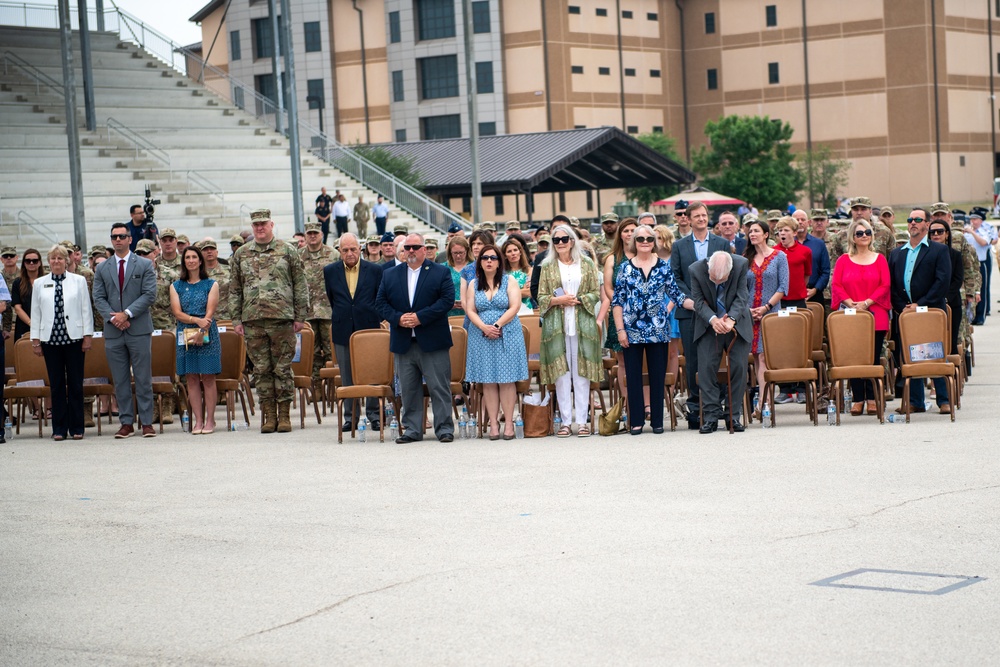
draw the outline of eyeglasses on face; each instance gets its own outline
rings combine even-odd
[[[498,256],[494,255],[481,255],[480,257],[481,261],[485,262],[489,261],[490,262],[494,262],[499,260]]]
[[[908,217],[907,219],[907,223],[921,223],[925,221],[926,219],[922,217]]]
[[[416,251],[420,249],[424,248],[424,246],[417,244],[415,245],[405,245],[403,246],[405,250],[410,251]]]
[[[23,260],[25,264],[37,264],[41,262],[40,258],[27,258]]]
[[[634,239],[636,243],[654,243],[656,239],[652,236],[635,236]]]
[[[552,238],[552,243],[558,245],[569,243],[571,239],[569,236],[561,236]]]
[[[929,235],[935,236],[944,235],[948,234],[946,229],[938,228],[934,228],[929,231]]]
[[[109,237],[113,240],[123,240],[131,238],[131,234],[113,234]]]
[[[855,238],[871,237],[873,234],[872,230],[868,229],[857,229],[854,234]]]
[[[150,253],[146,251],[136,251],[136,254],[139,256],[148,256]]]

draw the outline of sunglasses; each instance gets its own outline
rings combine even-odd
[[[494,255],[481,255],[479,259],[483,262],[489,261],[491,262],[498,261],[498,256]]]
[[[131,234],[113,234],[109,237],[113,240],[123,240],[131,238]]]
[[[636,243],[654,243],[656,239],[650,236],[635,236],[634,239]]]
[[[4,259],[10,258],[14,258],[17,256],[14,254],[6,254],[8,255],[4,255],[0,256],[1,257]]]
[[[147,256],[151,253],[143,251],[142,251],[136,251],[136,254],[139,256]]]
[[[907,223],[921,223],[925,221],[927,219],[920,217],[910,217],[906,219]]]
[[[37,264],[41,262],[42,261],[38,258],[29,258],[22,261],[26,264]]]
[[[564,244],[566,243],[570,243],[571,240],[569,236],[564,236],[560,237],[552,237],[552,243],[558,245]]]
[[[404,249],[408,251],[416,251],[425,247],[426,246],[420,245],[403,245]]]
[[[947,233],[947,229],[936,228],[931,230],[930,229],[929,234],[933,236],[946,235]]]
[[[856,238],[871,237],[873,234],[872,230],[868,229],[860,229],[855,231],[854,237]]]

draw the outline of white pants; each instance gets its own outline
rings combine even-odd
[[[568,372],[556,379],[555,385],[559,412],[564,425],[575,424],[581,425],[589,423],[588,416],[588,411],[590,399],[590,381],[578,374],[578,336],[565,336],[566,355],[569,368]],[[572,409],[575,405],[575,419],[570,419],[573,415]],[[571,398],[571,390],[575,396]]]

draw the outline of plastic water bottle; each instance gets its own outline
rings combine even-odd
[[[827,408],[827,418],[829,426],[835,426],[837,414],[834,400],[829,400]]]
[[[890,414],[886,416],[886,424],[905,424],[905,415],[895,414]]]
[[[524,426],[522,418],[519,412],[515,421],[515,433],[516,439],[524,439]]]
[[[467,423],[467,435],[468,439],[477,439],[481,437],[478,431],[478,426],[477,419],[473,415]]]
[[[357,438],[358,442],[363,443],[367,442],[367,419],[363,416],[360,420],[358,426],[357,434]]]
[[[560,414],[557,409],[554,414],[553,423],[553,429],[554,433],[558,433],[562,426],[562,422]]]
[[[850,411],[850,406],[853,402],[853,394],[851,389],[849,385],[845,389],[843,400],[843,408],[842,413],[846,414]]]
[[[931,411],[935,406],[935,404],[933,400],[925,400],[924,407],[925,407],[925,411]]]
[[[181,426],[183,432],[190,432],[190,421],[188,411],[184,410],[181,417]]]
[[[4,421],[4,427],[5,437],[8,441],[14,439],[14,429],[11,417],[7,414]]]
[[[762,427],[766,429],[771,427],[771,409],[769,404],[765,403],[761,414],[762,420]]]
[[[458,430],[456,434],[457,439],[463,440],[468,438],[467,425],[464,415],[460,415],[458,426]]]
[[[397,420],[391,408],[390,409],[389,415],[391,418],[389,425],[389,438],[394,442],[398,437],[399,425]]]

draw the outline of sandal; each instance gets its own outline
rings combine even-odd
[[[578,431],[578,437],[588,437],[592,435],[591,430],[589,426],[585,424],[580,427]]]
[[[632,427],[630,430],[630,435],[636,436],[641,435],[643,431],[643,427],[639,426],[640,427]]]
[[[572,433],[570,426],[564,425],[557,431],[556,436],[562,438],[567,437],[571,437]]]
[[[651,420],[651,415],[650,406],[646,405],[644,409],[644,413],[645,419],[647,422]]]

